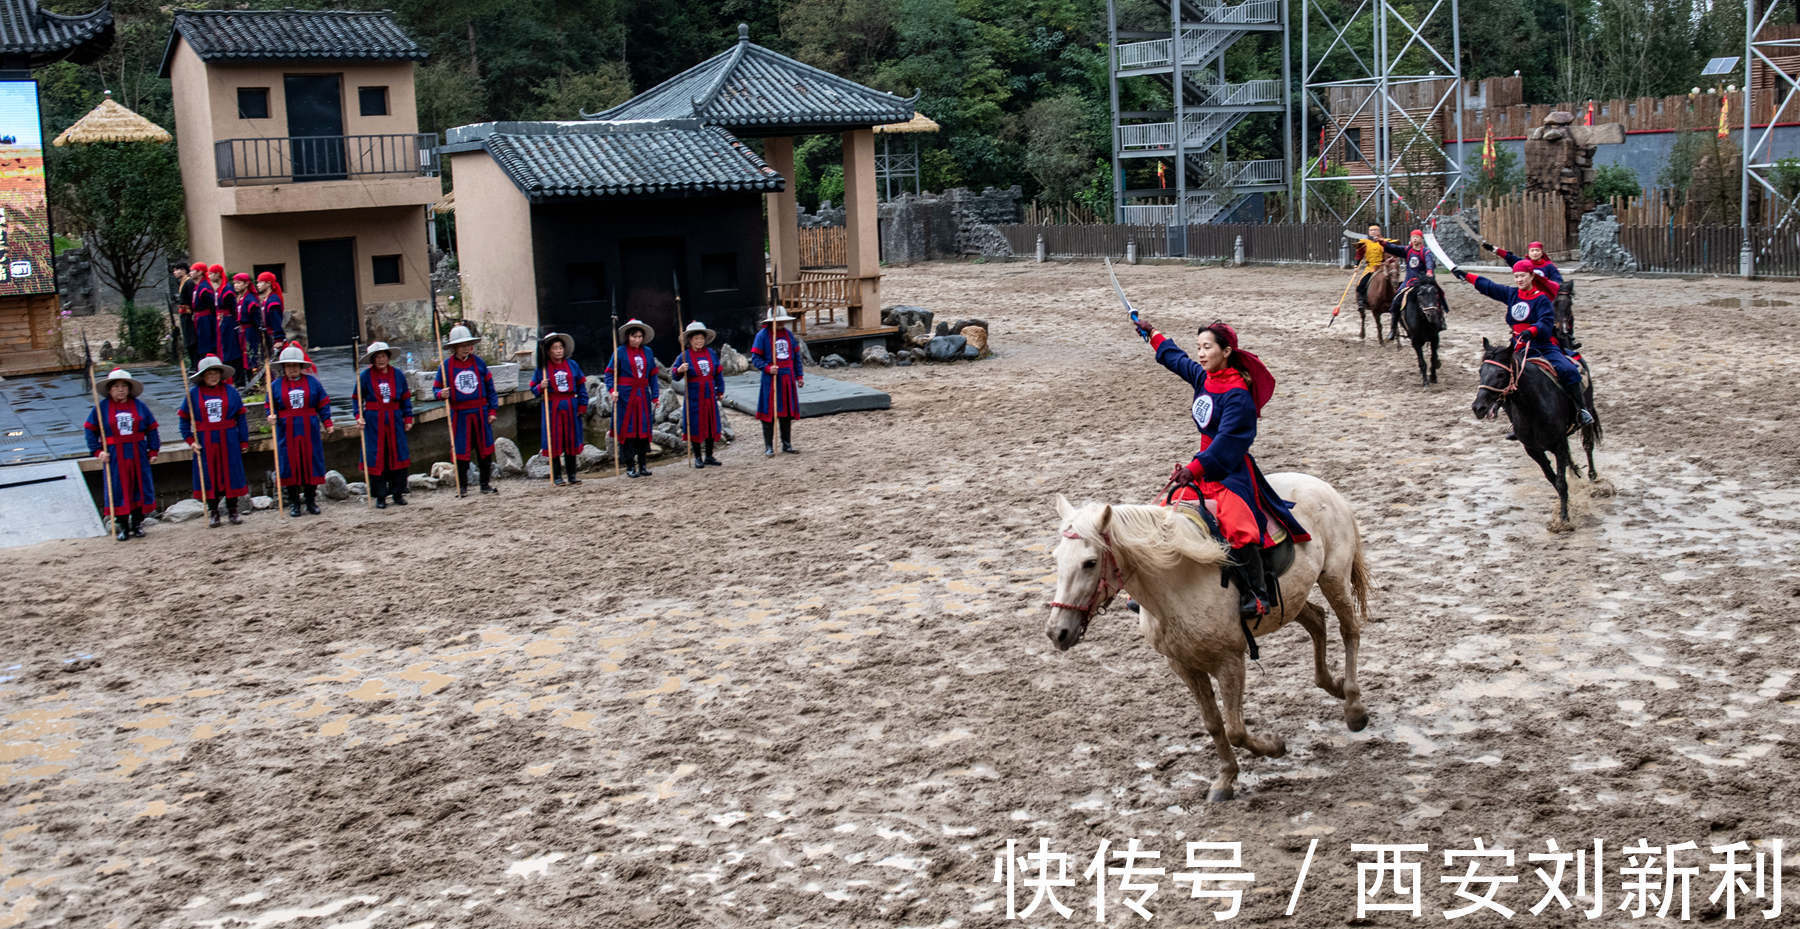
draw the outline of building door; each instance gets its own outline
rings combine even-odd
[[[314,347],[351,345],[358,331],[358,309],[354,238],[327,239],[299,242],[300,274],[308,344]]]
[[[678,353],[680,342],[677,323],[674,290],[675,275],[682,266],[682,241],[674,238],[625,239],[620,243],[624,312],[622,322],[634,318],[649,324],[656,330],[655,354],[666,365]]]
[[[294,179],[300,181],[337,180],[346,178],[341,82],[339,75],[285,75],[284,86]]]

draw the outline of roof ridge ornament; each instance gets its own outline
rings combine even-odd
[[[738,37],[740,43],[749,43],[749,29],[747,23],[740,23],[738,26]]]

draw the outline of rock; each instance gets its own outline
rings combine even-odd
[[[974,318],[959,320],[951,324],[949,328],[950,333],[958,333],[970,326],[976,326],[986,329],[990,326],[986,320]]]
[[[274,501],[272,497],[264,495],[251,496],[250,501],[252,510],[266,510],[273,507]]]
[[[898,327],[901,331],[901,342],[910,344],[920,339],[928,341],[932,333],[934,312],[922,307],[906,305],[897,305],[883,309],[881,317],[882,324]]]
[[[722,405],[721,405],[718,411],[719,422],[722,437],[727,442],[735,441],[735,433],[730,423],[726,412]]]
[[[894,365],[900,367],[908,367],[912,365],[913,361],[910,354],[902,354],[895,357]]]
[[[590,411],[601,404],[607,393],[603,377],[596,375],[588,375],[585,380],[585,387],[590,399]]]
[[[100,347],[98,356],[100,360],[112,360],[114,355],[114,349],[110,340],[105,340]]]
[[[1439,224],[1436,234],[1440,244],[1448,255],[1460,265],[1478,262],[1482,257],[1478,239],[1463,230],[1462,226],[1452,220]],[[1465,209],[1459,215],[1471,228],[1479,230],[1479,211],[1475,209]],[[1346,301],[1352,301],[1352,297],[1346,297]]]
[[[413,473],[408,475],[408,491],[434,490],[438,488],[440,484],[439,480],[429,475],[420,473]]]
[[[678,418],[681,404],[678,392],[672,389],[664,389],[658,398],[654,418],[656,422],[674,422]]]
[[[584,446],[578,455],[578,467],[584,470],[590,470],[598,467],[610,460],[610,456],[603,450],[593,445],[589,444]]]
[[[951,334],[951,330],[948,323],[942,322],[938,322],[932,334],[938,337],[946,336]]]
[[[806,367],[812,367],[817,364],[808,344],[799,334],[791,329],[787,330],[793,334],[795,340],[798,344],[803,362]]]
[[[524,461],[520,449],[511,439],[504,437],[495,437],[495,474],[499,477],[514,477],[525,473]]]
[[[1568,126],[1574,122],[1575,118],[1574,113],[1564,110],[1558,110],[1550,112],[1545,120],[1545,126]]]
[[[847,367],[848,362],[841,355],[834,353],[826,356],[823,360],[819,362],[819,367],[826,369],[834,369]]]
[[[972,344],[965,344],[963,354],[964,360],[977,360],[981,355],[980,351]]]
[[[341,473],[335,470],[328,470],[326,474],[322,492],[327,499],[340,501],[349,499],[351,495],[349,490],[347,481]]]
[[[353,496],[363,496],[367,494],[367,484],[361,481],[348,483],[348,489]]]
[[[1605,144],[1623,144],[1625,140],[1625,132],[1622,124],[1616,122],[1589,126],[1573,125],[1567,128],[1570,135],[1579,145],[1589,147]]]
[[[497,393],[502,395],[518,390],[520,381],[520,364],[510,362],[499,364],[489,364],[489,371]]]
[[[1544,141],[1554,142],[1562,140],[1566,135],[1565,131],[1559,128],[1552,128],[1545,131],[1541,137]]]
[[[864,349],[861,359],[863,365],[886,367],[894,363],[893,357],[884,346],[877,344]]]
[[[719,342],[714,345],[718,355],[720,368],[725,376],[730,377],[751,369],[748,360],[727,343]]]
[[[684,441],[678,433],[673,430],[660,429],[652,431],[652,447],[658,447],[672,451],[681,451],[684,447]]]
[[[450,462],[439,461],[432,464],[428,474],[440,483],[451,482],[455,480],[455,465]]]
[[[973,357],[977,357],[988,354],[988,331],[985,325],[971,324],[958,330],[970,347],[974,348],[976,353]]]
[[[1596,270],[1635,273],[1640,269],[1635,256],[1625,249],[1619,239],[1620,226],[1611,206],[1602,204],[1581,217],[1578,238],[1583,271]]]
[[[202,502],[196,499],[188,498],[175,503],[164,510],[161,517],[163,521],[174,523],[184,522],[201,516],[206,513],[206,507]]]
[[[533,480],[549,478],[551,474],[550,464],[542,454],[534,454],[525,464],[523,470],[526,477]]]
[[[931,340],[927,350],[927,357],[933,361],[945,362],[955,360],[961,356],[967,345],[967,340],[961,335],[941,335]]]

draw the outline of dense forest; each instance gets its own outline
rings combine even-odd
[[[432,54],[418,73],[421,129],[436,130],[480,120],[565,118],[611,105],[729,47],[743,21],[755,42],[870,85],[904,95],[922,91],[919,108],[942,125],[943,133],[925,140],[925,188],[1019,184],[1031,198],[1109,208],[1106,0],[394,0],[395,13]],[[1528,102],[1681,93],[1694,84],[1708,57],[1742,54],[1744,0],[1461,0],[1462,65],[1469,80],[1521,71]],[[114,0],[118,41],[106,58],[91,67],[64,63],[41,70],[46,129],[54,134],[94,105],[108,88],[127,105],[174,131],[168,82],[156,76],[174,7],[150,0]],[[820,136],[803,141],[798,184],[804,203],[842,197],[836,138]],[[1227,62],[1233,80],[1281,77],[1278,40],[1233,46]],[[1149,0],[1119,0],[1119,17],[1124,28],[1167,27],[1168,6]],[[1230,139],[1233,152],[1253,153],[1279,143],[1279,123],[1249,121]],[[89,9],[98,0],[54,0],[45,7],[67,12]],[[281,0],[267,7],[353,7],[362,5]],[[1403,0],[1393,5],[1416,14],[1436,0]],[[1297,27],[1291,47],[1297,82],[1300,53]],[[1792,22],[1792,0],[1780,18]]]

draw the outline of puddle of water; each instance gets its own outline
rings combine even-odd
[[[253,915],[224,917],[194,923],[203,929],[223,929],[228,926],[238,929],[264,929],[304,919],[324,919],[352,906],[370,906],[382,899],[372,895],[359,895],[309,907],[280,908]]]
[[[527,878],[538,876],[547,876],[551,865],[568,857],[567,853],[555,852],[513,862],[506,868],[508,876]]]

